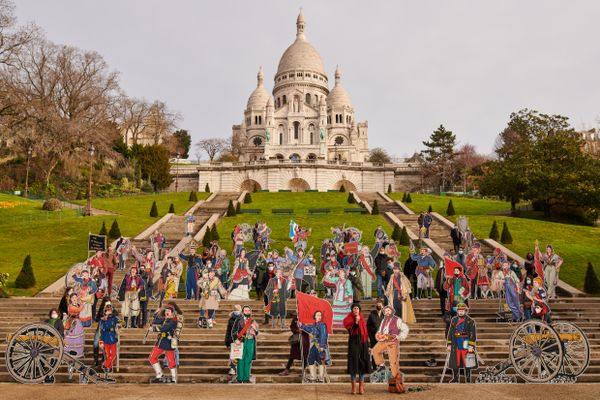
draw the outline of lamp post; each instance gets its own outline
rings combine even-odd
[[[180,156],[179,152],[177,152],[176,155],[176,173],[175,188],[175,192],[178,192],[178,164]]]
[[[30,145],[27,150],[27,159],[26,172],[25,191],[25,197],[28,197],[28,181],[30,165],[30,161],[32,153],[32,146]]]
[[[93,144],[93,142],[88,149],[90,156],[90,169],[88,187],[87,202],[84,214],[86,216],[92,216],[92,205],[91,201],[92,195],[92,186],[93,164],[93,157],[95,152],[95,148]]]

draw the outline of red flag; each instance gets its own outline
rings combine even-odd
[[[350,243],[346,243],[344,246],[344,253],[355,254],[359,253],[358,252],[358,242],[354,242]]]
[[[314,313],[318,311],[322,312],[322,321],[326,324],[329,334],[333,334],[332,326],[333,322],[333,311],[330,303],[326,300],[300,292],[296,292],[297,299],[298,321],[304,324],[312,324],[315,322],[314,317]]]
[[[537,247],[535,252],[534,259],[534,264],[535,270],[539,278],[540,277],[544,282],[544,277],[543,264],[542,266],[541,259],[542,255],[538,248]]]
[[[445,256],[444,260],[446,277],[452,277],[454,274],[454,269],[458,267],[461,271],[461,275],[463,270],[463,266],[459,263]]]

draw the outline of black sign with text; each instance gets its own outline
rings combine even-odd
[[[103,235],[101,235],[89,234],[88,245],[88,251],[106,251],[107,243],[107,236]]]

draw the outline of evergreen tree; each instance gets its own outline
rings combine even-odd
[[[424,168],[426,176],[439,177],[439,181],[434,183],[438,188],[441,184],[443,190],[451,183],[453,173],[452,164],[455,154],[456,137],[452,132],[447,130],[442,124],[431,135],[428,141],[424,141],[423,144],[426,148],[422,152],[424,156]]]
[[[392,188],[391,184],[388,184],[388,194],[392,193]]]
[[[112,224],[110,230],[108,234],[108,238],[111,239],[116,239],[120,237],[121,235],[121,233],[117,220],[115,219]]]
[[[206,248],[210,247],[210,243],[212,239],[211,235],[211,231],[210,227],[207,226],[205,233],[202,240],[202,245]]]
[[[410,193],[407,194],[406,203],[412,203],[412,198]]]
[[[506,222],[504,222],[502,231],[501,236],[501,243],[506,244],[512,244],[513,240],[511,234],[510,234],[508,226]]]
[[[500,237],[496,220],[494,220],[491,230],[489,234],[489,238],[494,240],[497,241],[498,241],[499,237]]]
[[[236,211],[234,206],[232,200],[230,200],[228,206],[227,210],[227,214],[225,214],[229,217],[232,217],[236,215]]]
[[[35,287],[36,281],[32,267],[31,260],[31,256],[28,254],[24,260],[22,268],[19,274],[16,279],[15,284],[15,288],[21,288],[25,289]]]
[[[241,211],[241,207],[240,202],[237,202],[236,207],[236,214],[239,214]]]
[[[406,202],[407,198],[407,196],[406,192],[403,192],[402,200],[400,201],[405,202]]]
[[[152,208],[151,206],[150,216],[154,218],[158,217],[158,212],[157,208],[156,201],[153,201]]]
[[[205,187],[205,191],[206,193],[210,193],[210,188],[208,183],[206,183]]]
[[[379,214],[379,210],[378,201],[376,200],[375,199],[373,204],[372,211],[372,215],[377,215]]]
[[[99,232],[99,236],[100,235],[106,236],[107,234],[107,229],[105,225],[105,222],[103,221],[101,229]]]
[[[167,212],[172,213],[174,214],[175,212],[175,208],[173,203],[171,203],[169,209],[170,210]]]
[[[247,204],[252,203],[252,198],[250,192],[247,192],[244,198],[244,203]]]
[[[588,266],[586,272],[584,283],[584,291],[589,294],[600,294],[600,282],[596,274],[591,262],[588,262]]]
[[[211,239],[213,240],[217,240],[217,242],[220,238],[220,237],[217,230],[217,226],[215,223],[212,227],[211,232]]]
[[[429,204],[428,211],[430,214],[433,210],[432,211],[432,206],[430,205]]]
[[[399,241],[400,246],[401,245],[409,245],[410,243],[410,239],[407,232],[406,226],[405,225],[402,229]]]
[[[394,241],[399,241],[400,239],[401,234],[401,230],[398,224],[395,224],[394,227],[391,237]]]
[[[192,202],[196,202],[198,201],[196,191],[191,191],[189,196],[188,201]]]
[[[453,204],[453,202],[450,198],[447,208],[446,213],[447,216],[452,216],[456,214],[455,211]]]
[[[354,195],[353,197],[352,193],[349,193],[348,195],[347,202],[350,204],[354,204],[355,202]]]
[[[341,185],[339,191],[342,192],[346,192],[346,190],[344,186],[345,185]]]

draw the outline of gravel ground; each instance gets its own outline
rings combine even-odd
[[[189,384],[171,385],[91,385],[85,386],[60,384],[44,386],[40,385],[0,384],[1,398],[13,400],[28,399],[42,400],[97,399],[148,400],[152,399],[187,400],[195,398],[224,399],[264,400],[271,396],[278,399],[325,399],[360,398],[383,399],[395,398],[412,399],[469,400],[502,399],[547,400],[551,399],[586,400],[600,400],[600,384],[552,385],[447,385],[408,386],[411,392],[403,395],[388,394],[386,385],[366,385],[366,394],[362,396],[350,396],[350,384],[310,385],[289,384],[283,385],[264,384],[250,385]]]

